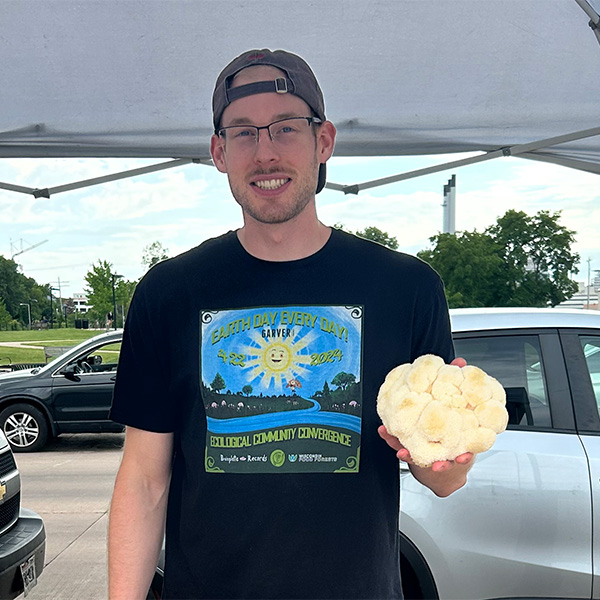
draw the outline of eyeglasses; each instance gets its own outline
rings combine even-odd
[[[290,147],[302,140],[308,131],[311,124],[322,124],[321,120],[315,117],[291,117],[276,121],[265,126],[239,125],[224,127],[217,131],[217,135],[222,138],[227,139],[232,146],[240,150],[253,150],[258,143],[260,131],[264,129],[268,131],[271,141],[276,145],[282,147]]]

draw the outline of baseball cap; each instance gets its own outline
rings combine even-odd
[[[220,74],[216,82],[212,100],[213,114],[213,122],[216,134],[219,127],[223,112],[228,105],[235,100],[249,95],[272,92],[281,93],[290,93],[304,100],[320,120],[325,121],[324,101],[322,92],[315,76],[309,65],[298,55],[282,50],[261,49],[247,51],[237,57],[226,66]],[[256,65],[265,65],[275,67],[284,72],[285,77],[278,77],[273,80],[256,82],[231,88],[231,84],[235,75],[245,68]],[[322,191],[326,183],[326,164],[322,162],[319,166],[316,194]]]
[[[263,49],[246,51],[228,64],[220,74],[216,82],[212,100],[213,114],[213,121],[215,132],[219,128],[222,115],[226,107],[235,100],[250,95],[270,92],[283,93],[290,93],[304,100],[307,104],[322,121],[326,121],[323,96],[316,78],[310,66],[299,56],[283,50],[275,50]],[[278,77],[273,80],[257,82],[231,88],[233,77],[243,69],[254,65],[265,65],[275,67],[283,71],[286,77]]]

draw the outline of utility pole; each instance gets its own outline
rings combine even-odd
[[[60,277],[57,277],[57,281],[55,282],[50,282],[50,285],[56,284],[58,286],[55,288],[59,293],[59,298],[60,314],[62,315],[64,311],[64,309],[62,299],[62,286],[64,286],[68,287],[69,283],[68,281],[64,282],[65,281],[61,282]]]
[[[113,325],[113,329],[117,330],[117,318],[116,306],[115,283],[115,279],[122,278],[123,275],[112,273],[111,274],[112,291],[113,309],[112,318]]]
[[[55,287],[50,286],[50,328],[53,329],[54,318],[53,301],[53,291],[59,291],[59,289]]]
[[[591,308],[590,307],[590,298],[591,276],[591,257],[588,257],[587,261],[588,265],[588,270],[587,291],[587,309]]]

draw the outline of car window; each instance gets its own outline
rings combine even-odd
[[[584,354],[596,400],[596,404],[600,415],[600,336],[580,336],[580,340]]]
[[[121,346],[121,342],[110,342],[95,348],[83,354],[78,355],[70,364],[76,365],[76,371],[84,374],[91,373],[116,372],[118,363]]]
[[[506,392],[509,417],[509,426],[532,428],[547,428],[552,426],[539,341],[537,336],[518,336],[492,336],[455,339],[456,355],[465,358],[468,363],[479,367],[500,381]]]

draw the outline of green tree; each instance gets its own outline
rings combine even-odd
[[[12,322],[12,317],[6,308],[4,300],[0,296],[0,328],[6,328],[11,320]]]
[[[86,274],[85,279],[87,286],[84,290],[88,298],[88,302],[91,307],[88,312],[89,317],[98,319],[102,323],[108,313],[113,311],[112,292],[112,281],[113,265],[106,261],[98,260],[98,264],[93,264],[91,270]],[[120,280],[115,280],[115,296],[118,284]]]
[[[533,306],[556,305],[573,295],[577,290],[577,284],[570,279],[570,274],[579,272],[576,266],[580,258],[578,254],[571,251],[571,247],[575,240],[575,232],[558,223],[561,211],[551,213],[543,209],[531,217],[522,211],[511,210],[497,220],[496,225],[489,227],[487,232],[502,249],[501,255],[505,265],[505,278],[510,294],[510,305]]]
[[[18,318],[20,311],[20,302],[26,301],[27,293],[24,283],[25,277],[18,272],[18,265],[12,260],[0,256],[0,296],[4,301],[6,311],[14,318]]]
[[[98,260],[97,264],[92,265],[91,270],[86,274],[85,279],[87,286],[85,290],[89,303],[92,307],[88,312],[89,317],[98,319],[102,324],[107,314],[113,312],[113,280],[115,292],[115,303],[117,307],[117,324],[122,326],[119,308],[122,306],[126,314],[137,283],[114,277],[114,266],[107,261]]]
[[[220,393],[221,390],[225,389],[226,385],[224,380],[222,376],[217,372],[210,386],[214,392],[219,393]]]
[[[123,327],[126,316],[137,285],[137,281],[132,281],[123,279],[119,279],[116,283],[115,292],[115,297],[117,308],[117,327]]]
[[[368,240],[374,241],[388,247],[393,250],[398,250],[399,244],[396,238],[391,236],[387,233],[374,226],[369,226],[364,229],[365,230],[353,232],[347,229],[343,223],[336,223],[332,226],[337,229],[351,233]]]
[[[249,385],[244,385],[242,389],[242,393],[248,396],[252,393],[253,389],[251,385],[247,384]]]
[[[504,300],[505,292],[502,280],[504,263],[501,257],[500,249],[488,234],[473,232],[446,233],[438,234],[430,239],[434,244],[433,249],[419,252],[418,257],[427,262],[439,273],[443,280],[449,304],[451,308],[494,306],[499,302]]]
[[[418,256],[432,265],[444,280],[450,307],[493,306],[542,306],[558,304],[572,295],[577,290],[577,284],[570,279],[570,273],[575,273],[579,256],[571,251],[571,245],[575,242],[574,232],[559,224],[560,212],[541,211],[532,217],[523,212],[510,210],[483,233],[474,232],[460,232],[456,234],[440,234],[431,238],[433,248],[419,252]]]
[[[385,232],[373,226],[369,226],[361,231],[356,231],[357,236],[379,243],[393,250],[398,250],[399,244],[396,237],[391,236]]]
[[[0,256],[0,296],[4,301],[6,310],[12,318],[20,322],[22,326],[27,325],[27,310],[20,304],[30,304],[32,321],[41,318],[42,314],[49,318],[50,314],[50,303],[49,299],[50,285],[39,285],[34,279],[27,277],[18,271],[18,266],[15,261]]]
[[[347,386],[355,382],[356,378],[355,375],[343,372],[339,372],[332,380],[332,384],[343,390],[347,389]]]
[[[143,248],[142,265],[149,269],[157,263],[169,258],[168,249],[163,247],[159,241],[156,241]]]

